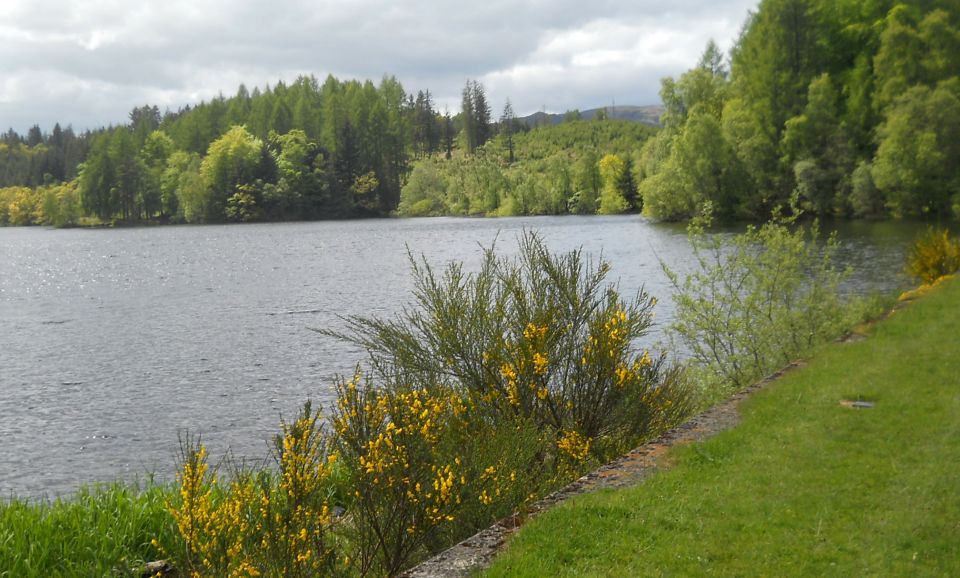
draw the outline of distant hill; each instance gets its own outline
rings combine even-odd
[[[643,123],[653,126],[660,126],[660,118],[663,112],[663,106],[659,105],[633,106],[629,105],[619,105],[615,107],[604,107],[580,111],[580,115],[583,120],[592,120],[600,110],[605,110],[609,118]],[[536,126],[544,124],[560,124],[565,120],[567,113],[553,113],[537,112],[528,116],[519,118],[519,121],[531,126]]]

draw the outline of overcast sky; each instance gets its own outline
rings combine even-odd
[[[409,92],[430,89],[442,111],[445,104],[455,113],[463,83],[469,78],[482,81],[497,117],[508,96],[520,116],[544,109],[553,113],[616,104],[657,104],[660,78],[690,69],[711,37],[725,50],[731,46],[755,0],[625,0],[613,1],[535,0],[531,1],[481,0],[472,3],[439,0],[0,0],[0,131],[10,127],[22,132],[35,123],[48,132],[56,121],[79,130],[125,121],[131,108],[145,103],[173,110],[223,93],[232,96],[241,82],[251,88],[280,80],[291,82],[302,74],[378,80],[385,74],[395,75]]]

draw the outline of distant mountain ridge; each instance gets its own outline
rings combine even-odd
[[[663,105],[647,105],[643,106],[625,105],[617,105],[580,111],[580,117],[584,120],[592,120],[600,110],[606,111],[607,117],[611,119],[624,120],[643,123],[653,126],[660,126],[660,118],[664,110]],[[519,121],[531,126],[536,126],[544,124],[550,124],[554,125],[563,123],[568,113],[547,113],[539,111],[530,115],[518,118]]]

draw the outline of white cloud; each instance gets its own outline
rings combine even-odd
[[[451,0],[204,0],[3,0],[0,5],[0,130],[10,125],[20,132],[37,122],[46,130],[57,121],[79,129],[122,122],[131,108],[146,103],[174,109],[222,93],[232,95],[241,81],[250,87],[307,74],[376,79],[385,74],[395,74],[408,90],[431,89],[440,104],[457,110],[460,89],[467,77],[484,81],[495,109],[509,96],[520,114],[546,107],[552,110],[587,108],[616,102],[642,104],[656,102],[660,76],[675,75],[692,66],[709,37],[728,47],[755,0],[718,3],[701,0],[676,0],[666,6],[661,2],[596,0],[587,5],[575,0],[490,1],[470,5]]]
[[[569,29],[549,31],[542,36],[539,46],[524,59],[505,68],[487,73],[483,78],[494,95],[512,94],[514,105],[518,110],[530,111],[545,108],[554,111],[607,105],[614,101],[623,104],[649,104],[658,100],[659,79],[667,75],[676,75],[693,66],[710,38],[729,45],[739,29],[740,23],[732,18],[717,19],[706,13],[701,19],[675,17],[656,19],[641,17],[632,20],[595,19]]]

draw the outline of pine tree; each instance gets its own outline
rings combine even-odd
[[[476,147],[482,146],[491,138],[491,109],[487,101],[484,88],[481,83],[474,81],[472,84],[474,121],[475,139]]]
[[[514,152],[514,146],[513,135],[515,131],[515,126],[516,118],[510,101],[508,97],[500,119],[500,130],[508,151],[508,163],[512,165],[515,159]]]

